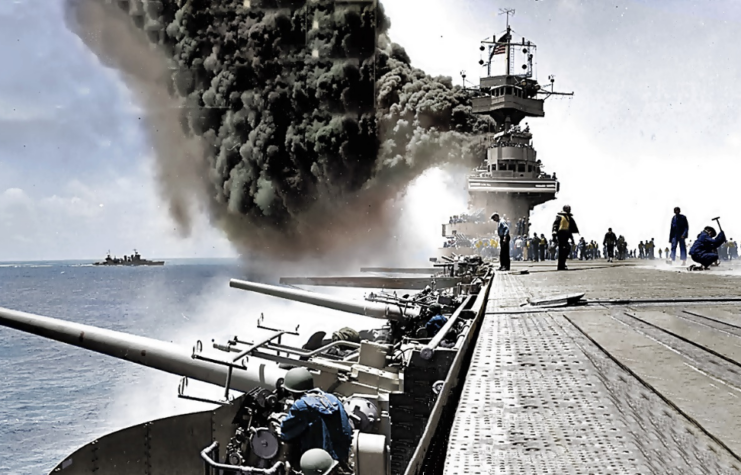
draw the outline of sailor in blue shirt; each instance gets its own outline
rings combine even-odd
[[[342,404],[337,397],[314,387],[313,376],[306,368],[295,368],[288,371],[284,380],[284,388],[294,394],[297,399],[282,422],[281,427],[281,437],[285,442],[297,441],[302,454],[311,449],[323,449],[335,460],[343,462],[348,459],[353,433],[347,414]]]
[[[684,215],[680,214],[681,211],[679,207],[675,207],[674,210],[675,215],[672,219],[671,224],[669,241],[671,245],[671,260],[676,261],[676,251],[677,245],[679,245],[681,254],[682,265],[684,265],[686,261],[686,254],[687,256],[685,240],[688,235],[689,228],[687,219]]]
[[[694,261],[702,265],[706,269],[712,264],[718,261],[719,257],[717,252],[717,248],[727,241],[723,230],[716,236],[716,230],[710,226],[706,226],[693,245],[690,251],[690,255]]]
[[[429,307],[430,313],[434,316],[426,323],[425,328],[427,335],[427,337],[431,338],[435,336],[442,328],[448,320],[445,316],[442,315],[442,307],[438,304],[434,304]]]

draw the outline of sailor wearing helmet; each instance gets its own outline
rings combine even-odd
[[[352,441],[353,433],[347,414],[342,404],[337,397],[314,387],[313,376],[305,367],[291,369],[287,372],[284,382],[284,388],[294,395],[296,400],[281,424],[281,437],[285,442],[298,441],[301,455],[311,449],[324,449],[334,460],[345,462],[348,458]]]

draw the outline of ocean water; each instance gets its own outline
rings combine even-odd
[[[241,268],[236,261],[183,260],[169,262],[163,267],[96,267],[80,262],[0,263],[0,307],[8,308],[172,342],[191,349],[198,339],[208,352],[212,338],[222,343],[235,335],[245,339],[262,338],[266,332],[256,329],[257,318],[263,313],[271,327],[292,328],[300,324],[300,336],[286,343],[301,343],[317,329],[330,332],[347,325],[363,328],[378,327],[378,321],[228,288],[230,278],[247,278],[255,273]],[[110,432],[161,417],[209,409],[208,405],[177,398],[177,388],[180,377],[0,326],[0,474],[46,474],[74,450]],[[194,395],[215,398],[223,396],[223,388],[191,381],[188,391]],[[364,290],[325,290],[321,291],[361,299]],[[211,350],[217,357],[224,354]]]
[[[228,287],[229,278],[246,278],[248,273],[233,261],[183,261],[169,261],[164,267],[95,267],[79,262],[0,263],[0,307],[8,308],[168,341],[191,348],[199,338],[207,350],[212,338],[222,342],[235,335],[248,339],[264,336],[254,325],[263,312],[268,323],[286,328],[301,324],[301,336],[294,339],[297,344],[315,330],[333,331],[348,324],[363,328],[378,326],[378,321],[235,290]],[[157,418],[185,412],[209,409],[207,405],[177,398],[179,377],[0,326],[0,474],[45,474],[77,448],[109,432]],[[195,395],[218,398],[224,391],[212,385],[190,382],[189,392]],[[362,298],[362,290],[344,290],[330,293]]]
[[[112,429],[120,428],[128,424],[115,415],[117,405],[133,404],[134,399],[127,400],[120,392],[151,385],[151,370],[0,326],[0,375],[2,386],[0,393],[0,474],[45,474],[71,451]],[[172,340],[173,329],[186,323],[196,298],[210,292],[220,279],[225,286],[230,277],[239,277],[240,269],[229,261],[217,263],[180,261],[163,267],[99,268],[75,262],[0,263],[0,306],[81,323],[167,340]]]

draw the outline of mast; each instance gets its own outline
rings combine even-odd
[[[480,78],[479,88],[470,88],[472,113],[490,116],[496,124],[495,131],[486,137],[486,160],[468,176],[468,188],[472,213],[496,211],[509,219],[517,235],[528,234],[529,217],[535,207],[555,198],[560,188],[555,173],[547,173],[533,145],[533,136],[527,123],[520,125],[523,120],[545,117],[544,101],[553,95],[570,96],[574,93],[555,92],[551,75],[548,86],[539,84],[535,75],[534,66],[538,45],[522,37],[518,42],[513,40],[514,31],[508,19],[516,13],[514,9],[501,8],[498,14],[506,16],[506,29],[501,37],[496,34],[481,41],[480,50],[487,57],[482,57],[479,62],[487,75]],[[494,231],[489,223],[478,224],[474,222],[452,222],[443,226],[443,236],[466,236],[470,237],[491,236]],[[492,65],[501,58],[506,60],[506,68],[493,71]]]
[[[515,9],[500,9],[500,15],[505,14],[506,16],[506,37],[505,35],[506,43],[506,74],[508,77],[511,73],[510,67],[511,57],[511,28],[509,24],[509,19],[510,13],[513,17],[515,13]]]
[[[507,41],[506,50],[506,75],[508,76],[511,74],[510,69],[510,64],[511,60],[510,55],[511,51],[510,44],[511,30],[509,25],[507,25],[507,32],[506,37]]]

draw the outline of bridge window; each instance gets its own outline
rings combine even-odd
[[[509,163],[507,167],[507,170],[511,171],[515,171],[516,169],[516,165],[513,163]]]
[[[533,169],[532,165],[528,165],[527,170],[528,172],[532,172],[533,170]]]
[[[518,164],[518,168],[517,171],[520,172],[525,172],[525,165],[523,164]]]

